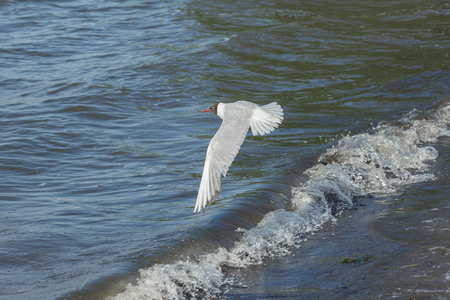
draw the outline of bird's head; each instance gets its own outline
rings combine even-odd
[[[217,114],[217,111],[218,103],[217,103],[213,105],[207,109],[203,110],[202,113],[209,112],[216,114]]]

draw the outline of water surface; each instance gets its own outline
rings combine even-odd
[[[0,216],[0,299],[103,299],[110,296],[120,299],[204,297],[222,298],[287,296],[327,298],[337,290],[344,298],[354,292],[362,296],[446,298],[448,291],[448,248],[448,133],[449,58],[448,3],[444,1],[364,1],[263,2],[229,1],[0,1],[0,127],[0,198],[2,209]],[[242,99],[263,105],[276,100],[284,109],[285,121],[274,133],[260,138],[249,135],[223,183],[223,194],[205,214],[192,215],[207,145],[220,124],[220,118],[198,113],[216,102],[232,102]],[[370,260],[353,266],[340,263],[342,258],[370,256]],[[410,271],[398,288],[388,285],[400,270]],[[399,267],[384,272],[385,262]],[[317,276],[317,272],[329,273],[331,267],[335,276]],[[361,279],[377,277],[372,286]],[[389,258],[398,253],[404,254],[401,261]],[[430,241],[421,243],[412,232]],[[351,249],[345,240],[357,241]],[[421,271],[407,266],[419,263]],[[349,270],[359,269],[349,278]]]

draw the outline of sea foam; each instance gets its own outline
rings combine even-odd
[[[437,150],[426,143],[436,143],[439,137],[450,136],[450,105],[446,103],[436,110],[425,114],[414,110],[394,124],[380,124],[369,133],[364,133],[344,137],[320,156],[316,165],[305,171],[309,178],[301,185],[293,188],[292,210],[278,210],[267,213],[257,226],[248,230],[238,229],[243,235],[231,249],[219,248],[213,253],[208,253],[195,260],[191,259],[182,260],[169,264],[157,264],[145,269],[140,269],[140,277],[136,285],[129,284],[124,291],[112,299],[168,299],[205,298],[217,296],[226,293],[227,285],[238,284],[239,279],[227,272],[225,268],[244,268],[249,265],[261,264],[266,258],[287,255],[311,234],[318,230],[344,208],[353,206],[354,198],[377,194],[397,193],[410,184],[434,179],[430,165],[438,156]]]

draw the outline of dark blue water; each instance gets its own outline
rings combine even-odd
[[[343,298],[354,293],[367,297],[432,297],[444,299],[448,294],[448,235],[449,71],[448,4],[444,1],[333,2],[327,1],[302,2],[181,1],[0,1],[0,264],[0,299],[102,299],[120,294],[117,299],[280,297],[328,298],[341,285]],[[284,109],[285,121],[274,133],[261,137],[248,136],[223,183],[222,195],[205,214],[192,215],[207,145],[220,124],[219,117],[198,113],[216,102],[234,102],[242,99],[264,105],[276,100]],[[356,266],[371,269],[379,284],[367,285],[358,270],[353,278],[346,278],[349,271],[341,258],[371,258]],[[391,273],[384,272],[381,260],[398,252],[414,261],[389,260]],[[430,243],[414,243],[409,232],[416,232],[418,237],[430,237]],[[390,283],[400,274],[406,274],[399,288]],[[319,277],[331,271],[334,277]],[[326,259],[334,252],[333,263]],[[407,266],[419,264],[419,270]]]

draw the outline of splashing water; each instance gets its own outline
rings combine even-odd
[[[171,264],[157,264],[147,269],[140,269],[140,278],[137,285],[128,285],[124,291],[112,299],[183,299],[187,297],[199,298],[215,296],[225,293],[227,285],[236,284],[237,279],[225,271],[224,267],[239,268],[262,263],[266,258],[287,255],[311,234],[319,230],[324,223],[335,219],[333,215],[348,207],[353,207],[353,198],[367,196],[373,194],[387,194],[397,192],[411,184],[433,179],[429,164],[438,157],[438,150],[424,143],[435,143],[439,137],[450,136],[448,125],[450,121],[450,106],[447,102],[438,109],[424,117],[417,111],[410,112],[395,125],[378,125],[372,134],[365,133],[344,137],[334,146],[321,155],[316,165],[306,171],[308,179],[303,185],[293,188],[292,211],[278,210],[268,213],[257,226],[249,230],[240,229],[242,236],[231,249],[219,248],[216,252],[202,255],[198,260],[189,259]]]

